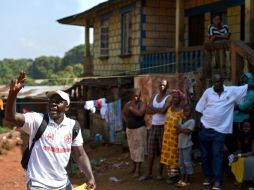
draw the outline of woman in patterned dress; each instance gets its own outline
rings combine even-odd
[[[179,176],[178,161],[178,126],[179,120],[183,118],[184,117],[183,112],[183,108],[181,102],[183,99],[183,94],[178,90],[174,90],[172,93],[173,100],[172,98],[173,103],[171,107],[167,111],[165,123],[164,127],[164,131],[162,145],[162,149],[161,158],[160,162],[168,167],[168,174],[170,178],[173,183],[177,181],[177,177]]]

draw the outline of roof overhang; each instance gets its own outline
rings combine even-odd
[[[86,26],[93,27],[93,22],[96,16],[98,16],[98,12],[102,11],[106,9],[110,6],[114,4],[118,3],[122,0],[108,0],[108,1],[101,3],[94,7],[90,9],[80,13],[63,18],[62,18],[56,21],[62,24],[76,25],[79,26]]]

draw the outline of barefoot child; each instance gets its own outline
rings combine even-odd
[[[187,104],[186,104],[183,111],[184,113],[184,119],[181,119],[179,123],[179,127],[178,132],[179,134],[178,139],[179,159],[179,163],[181,178],[181,180],[176,183],[177,188],[178,187],[184,187],[188,185],[189,185],[189,180],[190,176],[193,172],[191,156],[192,148],[193,142],[192,144],[191,138],[191,134],[195,126],[195,121],[192,117],[192,109],[191,105]]]

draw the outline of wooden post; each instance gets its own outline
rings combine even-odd
[[[84,61],[85,59],[84,70],[84,74],[85,76],[89,76],[93,75],[93,71],[92,60],[90,50],[90,44],[89,40],[90,36],[89,31],[89,26],[86,26],[85,29],[85,57]]]
[[[89,26],[86,26],[85,29],[85,54],[86,56],[90,56],[90,44],[89,39],[90,35],[89,30]]]
[[[254,1],[252,0],[245,0],[245,42],[249,43],[253,43],[254,41],[254,24],[253,26],[254,18]]]
[[[183,0],[176,0],[176,20],[175,24],[176,28],[175,35],[175,42],[176,60],[176,73],[179,73],[180,71],[180,47],[181,47],[183,43],[184,29],[184,11]]]

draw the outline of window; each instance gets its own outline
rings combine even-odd
[[[122,55],[127,55],[131,54],[132,42],[132,12],[127,12],[122,14],[122,32],[121,47],[121,51]]]
[[[109,21],[108,19],[101,21],[100,37],[100,52],[101,56],[108,56],[109,46]]]

